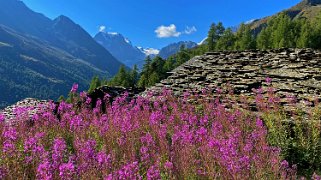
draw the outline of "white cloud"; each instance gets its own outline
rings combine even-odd
[[[177,28],[175,24],[170,24],[172,25],[166,26],[162,25],[158,27],[155,31],[156,34],[158,38],[165,38],[174,37],[178,37],[183,34],[187,34],[188,35],[193,33],[197,31],[196,27],[194,26],[191,27],[187,26],[184,31],[180,32],[181,31],[177,31]]]
[[[145,52],[146,56],[152,55],[156,55],[159,54],[159,50],[158,49],[148,48],[146,49],[144,49],[144,54]]]
[[[99,32],[105,32],[106,28],[106,26],[102,25],[100,26],[99,27]]]
[[[163,25],[158,27],[155,31],[155,34],[156,32],[158,38],[163,38],[174,37],[178,37],[182,34],[181,32],[177,32],[177,29],[175,25],[174,24],[170,24],[172,25],[166,26]]]
[[[196,27],[194,26],[191,27],[187,26],[184,32],[184,34],[191,34],[197,31]]]

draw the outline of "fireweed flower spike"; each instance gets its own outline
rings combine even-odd
[[[78,84],[74,83],[72,87],[70,92],[72,93],[76,93],[78,89]]]
[[[272,81],[272,79],[268,77],[265,79],[265,80],[268,85],[270,85]]]
[[[129,101],[128,94],[115,98],[105,93],[102,99],[97,100],[95,105],[91,106],[92,101],[84,91],[77,95],[78,85],[74,84],[71,91],[74,99],[71,103],[62,101],[58,108],[60,120],[52,113],[55,106],[53,102],[37,114],[30,117],[25,114],[28,109],[22,108],[15,110],[19,115],[19,121],[13,126],[4,123],[4,116],[0,114],[0,179],[25,179],[27,171],[29,179],[197,179],[297,179],[303,176],[314,179],[321,179],[316,173],[320,171],[319,165],[321,154],[318,150],[320,143],[319,133],[321,129],[320,124],[316,122],[304,127],[304,133],[299,134],[305,143],[314,142],[305,147],[294,139],[286,139],[294,132],[281,122],[282,117],[281,108],[276,108],[272,111],[271,104],[276,107],[280,105],[273,89],[262,87],[253,90],[255,96],[241,102],[246,108],[254,103],[258,112],[250,112],[247,108],[243,109],[237,106],[226,106],[226,102],[230,103],[236,102],[232,93],[225,96],[226,88],[217,88],[213,95],[210,90],[201,95],[196,95],[191,92],[185,93],[183,98],[174,97],[168,89],[159,97],[146,98],[142,97]],[[288,150],[292,140],[300,148]],[[34,125],[26,127],[26,122],[31,117],[34,121]],[[311,113],[311,119],[320,119],[319,113]],[[295,107],[297,103],[293,100],[289,100],[291,107]],[[303,173],[307,167],[316,167],[316,169],[309,169],[309,173]],[[306,157],[294,156],[303,153]],[[301,165],[305,163],[309,163],[305,168]],[[104,108],[106,113],[102,112],[100,108]],[[201,96],[210,97],[204,100]],[[272,81],[267,78],[267,84]],[[298,112],[297,118],[302,118]],[[298,125],[294,130],[300,130]],[[298,158],[298,163],[292,160]],[[291,160],[285,158],[293,156]],[[308,156],[309,162],[305,160]]]
[[[4,122],[5,120],[5,115],[4,115],[0,113],[0,123]]]

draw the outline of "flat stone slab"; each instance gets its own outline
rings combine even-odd
[[[218,86],[227,84],[235,88],[236,92],[245,95],[251,95],[250,88],[258,88],[258,85],[266,85],[265,80],[268,77],[272,78],[272,86],[278,93],[283,95],[293,93],[301,100],[310,99],[304,97],[320,96],[321,88],[321,51],[310,49],[299,49],[283,48],[281,49],[267,50],[263,51],[257,50],[252,50],[241,52],[234,51],[208,52],[201,56],[195,57],[174,70],[175,74],[170,76],[155,87],[148,88],[143,94],[149,91],[153,91],[159,94],[163,87],[169,88],[177,95],[181,95],[181,92],[197,90],[198,91],[206,87],[214,88]],[[179,82],[179,86],[175,85]]]

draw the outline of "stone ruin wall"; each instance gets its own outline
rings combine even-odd
[[[308,101],[312,103],[316,99],[321,100],[320,94],[321,88],[321,51],[309,49],[287,49],[282,49],[270,50],[264,51],[254,50],[238,52],[234,51],[210,52],[204,55],[195,57],[184,64],[175,69],[168,78],[155,85],[146,91],[152,92],[156,95],[160,93],[164,88],[172,90],[176,96],[181,96],[184,91],[200,91],[206,87],[214,89],[229,84],[234,88],[234,94],[253,95],[252,88],[258,88],[265,85],[266,77],[272,78],[272,86],[276,89],[276,93],[281,99],[290,96],[295,96],[299,102],[305,103]]]

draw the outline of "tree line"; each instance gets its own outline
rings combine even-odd
[[[136,65],[132,70],[127,70],[123,65],[118,72],[110,81],[101,81],[97,76],[92,80],[89,91],[101,85],[119,86],[128,87],[149,87],[154,85],[169,76],[167,72],[171,71],[195,56],[203,54],[208,51],[237,50],[261,49],[290,48],[310,48],[321,49],[321,14],[314,20],[304,19],[306,18],[292,19],[285,13],[281,13],[276,16],[272,17],[262,28],[258,34],[255,34],[250,24],[246,24],[242,23],[235,32],[230,28],[225,28],[222,22],[211,24],[206,41],[207,42],[194,48],[188,49],[182,46],[177,54],[171,56],[165,60],[158,56],[154,58],[147,57],[144,65],[140,73]]]
[[[305,18],[301,18],[293,20],[285,13],[280,13],[280,14],[271,18],[258,34],[255,34],[251,28],[251,26],[246,24],[241,24],[236,33],[233,32],[231,28],[225,29],[222,23],[218,23],[217,25],[213,23],[210,28],[207,41],[209,51],[226,50],[237,50],[260,49],[290,48],[313,48],[317,49],[321,48],[321,15],[313,21]]]

